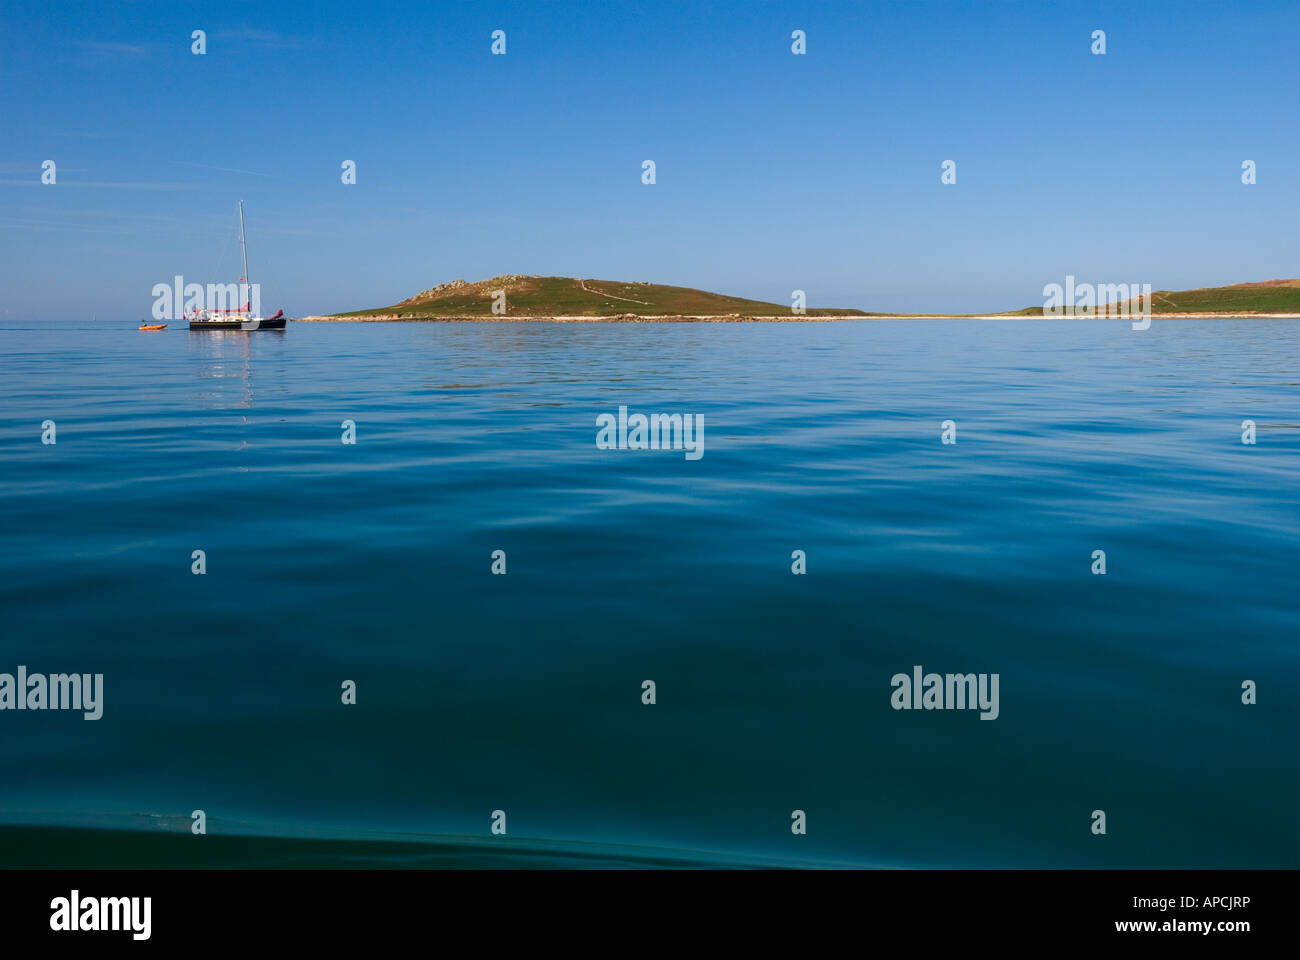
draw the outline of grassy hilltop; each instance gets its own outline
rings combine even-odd
[[[1284,279],[1258,282],[1250,282],[1210,288],[1200,288],[1182,291],[1152,291],[1152,314],[1189,313],[1221,313],[1226,316],[1260,314],[1300,313],[1300,279]],[[1009,312],[1014,315],[1040,316],[1044,308],[1040,305]]]
[[[611,281],[552,276],[504,275],[477,282],[453,281],[439,285],[390,306],[330,315],[337,319],[518,319],[564,317],[601,319],[635,319],[639,317],[714,318],[768,317],[795,320],[789,305],[727,296],[696,289],[639,282]],[[1300,279],[1282,279],[1179,291],[1153,291],[1153,314],[1219,314],[1223,315],[1300,314]],[[954,316],[1043,316],[1041,304],[1022,309],[985,314],[883,314],[848,308],[807,308],[807,317]],[[506,293],[506,313],[500,316],[492,313],[494,291]]]
[[[493,290],[506,290],[506,318],[568,316],[609,316],[628,315],[651,316],[791,316],[790,303],[779,304],[726,296],[696,289],[645,283],[515,275],[505,275],[471,283],[459,280],[437,286],[391,306],[352,312],[335,316],[386,316],[417,319],[448,317],[492,317]],[[809,316],[867,315],[856,309],[807,309]]]

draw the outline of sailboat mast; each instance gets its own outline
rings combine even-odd
[[[240,237],[243,265],[243,276],[249,296],[246,302],[250,307],[250,317],[251,315],[251,282],[248,276],[247,259],[245,238],[242,199],[239,203]]]

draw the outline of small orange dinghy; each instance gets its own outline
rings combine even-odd
[[[161,330],[166,328],[167,324],[163,324],[151,325],[143,324],[138,328],[142,331],[151,330]]]

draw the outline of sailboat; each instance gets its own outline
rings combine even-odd
[[[253,316],[251,310],[251,299],[247,295],[240,298],[245,301],[243,306],[232,310],[197,309],[185,315],[184,319],[189,320],[189,330],[284,330],[287,324],[282,309],[270,318]],[[251,283],[248,279],[247,257],[242,199],[239,203],[240,239],[244,271],[240,281],[251,291]]]

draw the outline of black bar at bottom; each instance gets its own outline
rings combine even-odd
[[[637,944],[673,951],[708,939],[831,948],[828,936],[848,936],[850,944],[912,943],[922,954],[947,943],[974,949],[1007,944],[1168,944],[1178,949],[1200,942],[1220,949],[1287,939],[1295,871],[952,871],[336,870],[41,870],[0,872],[0,923],[6,944],[56,945],[59,940],[90,948],[115,941],[185,947],[292,941],[296,948],[366,946],[428,934],[470,934],[482,946],[518,940],[529,947],[559,942],[618,950]],[[119,930],[70,930],[85,925],[112,926],[115,914]],[[148,939],[144,939],[144,900],[148,898]],[[74,889],[79,916],[71,920]]]

